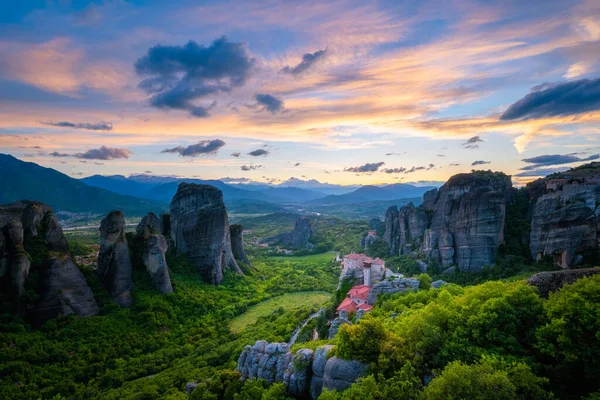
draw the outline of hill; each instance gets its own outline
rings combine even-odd
[[[43,202],[51,206],[55,212],[60,211],[106,213],[114,209],[121,209],[127,214],[141,215],[151,211],[160,211],[165,205],[155,201],[144,200],[95,187],[89,186],[79,180],[72,178],[53,169],[42,167],[36,164],[19,160],[10,155],[0,154],[0,195],[0,204],[10,203],[15,201],[29,199]]]
[[[423,186],[421,187],[408,184],[393,184],[384,186],[371,186],[373,185],[364,186],[350,193],[339,195],[329,195],[324,198],[313,201],[312,204],[318,205],[335,204],[347,204],[383,200],[391,200],[407,198],[415,198],[420,197],[426,192],[436,187],[430,186]]]

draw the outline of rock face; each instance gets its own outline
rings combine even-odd
[[[272,244],[278,244],[290,249],[312,248],[312,245],[309,240],[309,239],[316,234],[309,219],[305,217],[300,217],[295,221],[295,226],[292,232],[285,232],[263,239],[262,242]]]
[[[181,183],[171,203],[170,214],[171,236],[178,254],[186,254],[197,268],[206,282],[217,285],[223,280],[223,272],[226,267],[237,273],[242,273],[234,257],[231,246],[230,230],[227,212],[221,191],[213,186]]]
[[[503,235],[506,203],[512,185],[509,176],[499,173],[477,171],[469,174],[460,174],[452,177],[440,189],[426,192],[422,206],[416,207],[411,203],[398,210],[395,206],[388,209],[386,213],[386,230],[384,238],[390,248],[390,255],[410,254],[414,251],[420,251],[428,261],[433,261],[446,268],[456,264],[461,271],[480,271],[484,266],[494,264],[499,245],[503,242]]]
[[[534,197],[531,223],[530,244],[531,257],[535,260],[539,260],[544,256],[548,255],[552,257],[555,264],[565,268],[583,263],[585,258],[591,258],[591,262],[596,261],[600,250],[600,220],[598,216],[600,200],[600,186],[597,177],[588,178],[570,180],[566,179],[553,179],[545,181],[539,197]]]
[[[332,339],[336,336],[338,332],[340,327],[345,324],[352,324],[350,320],[348,319],[348,315],[346,311],[344,310],[340,310],[339,312],[339,316],[334,319],[331,324],[328,334],[328,339]]]
[[[600,268],[588,268],[584,269],[580,269],[560,271],[543,272],[532,275],[527,281],[529,285],[536,286],[539,292],[541,297],[548,297],[549,293],[557,291],[566,284],[570,284],[583,277],[600,273]]]
[[[413,290],[418,290],[420,282],[417,278],[404,278],[400,277],[389,280],[385,280],[381,282],[374,285],[369,292],[369,295],[367,301],[368,304],[375,304],[376,301],[379,294],[388,294],[400,292],[405,292]]]
[[[141,257],[146,269],[155,285],[162,294],[171,293],[173,290],[169,274],[168,267],[165,256],[168,246],[166,238],[161,234],[162,230],[162,221],[154,214],[149,212],[141,221],[136,228],[137,238],[140,248]]]
[[[70,256],[66,239],[56,217],[49,206],[36,201],[22,201],[0,206],[0,284],[7,287],[0,289],[11,295],[15,306],[15,311],[29,318],[37,324],[60,315],[74,314],[84,317],[97,314],[99,310],[93,295],[82,273]],[[25,285],[29,278],[30,269],[39,267],[39,281],[32,284],[39,289],[39,300],[34,304],[29,304],[26,311],[23,302],[23,296],[25,292]],[[26,247],[28,240],[38,244],[45,243],[45,249],[36,248],[37,253],[44,250],[47,254],[44,259],[36,259],[39,265],[33,265]]]
[[[292,354],[287,343],[268,343],[259,339],[254,346],[246,346],[238,359],[238,364],[237,368],[243,379],[265,379],[268,383],[283,382],[289,395],[299,398],[304,398],[308,396],[316,400],[324,388],[331,390],[335,389],[339,391],[346,389],[360,377],[366,374],[368,366],[359,362],[342,360],[328,355],[333,346],[327,345],[317,348],[315,352],[309,349],[301,349]]]
[[[122,307],[129,307],[133,301],[131,292],[132,288],[132,267],[130,254],[125,232],[125,223],[122,211],[112,211],[102,220],[100,228],[101,241],[100,248],[97,273],[100,278],[111,294],[114,300]]]
[[[234,257],[238,260],[243,262],[251,267],[253,267],[249,260],[246,254],[244,249],[243,228],[240,224],[235,224],[230,226],[231,247]]]

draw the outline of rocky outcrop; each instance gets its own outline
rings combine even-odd
[[[370,365],[354,360],[344,360],[334,356],[327,361],[323,380],[323,388],[329,390],[335,390],[339,392],[348,389],[359,378],[365,375]]]
[[[300,217],[295,221],[295,226],[292,232],[285,232],[263,239],[262,242],[270,244],[275,244],[283,246],[289,249],[293,249],[312,248],[312,244],[309,241],[311,237],[315,235],[315,231],[310,221],[307,217]]]
[[[408,278],[399,277],[388,280],[385,280],[374,285],[369,292],[367,303],[372,305],[376,302],[379,294],[390,294],[400,292],[405,292],[415,290],[419,288],[420,281],[415,278]]]
[[[597,262],[600,249],[600,218],[598,217],[600,200],[600,185],[597,178],[589,179],[583,178],[575,180],[551,179],[542,182],[541,189],[534,194],[532,213],[530,240],[531,258],[538,260],[545,256],[551,256],[555,264],[565,268],[587,262]]]
[[[114,300],[122,307],[129,307],[133,301],[131,290],[132,290],[132,267],[130,254],[125,232],[125,221],[122,211],[112,211],[101,221],[100,230],[101,241],[98,259],[98,266],[97,273],[101,280],[111,294]]]
[[[149,212],[140,222],[136,228],[137,238],[141,258],[146,269],[157,289],[163,294],[169,293],[173,292],[171,281],[165,256],[168,246],[166,238],[161,234],[162,230],[162,221],[154,214]]]
[[[468,174],[460,174],[452,177],[438,190],[426,192],[423,203],[419,208],[410,203],[399,210],[391,206],[386,213],[386,230],[384,238],[390,248],[390,255],[409,254],[414,251],[418,251],[429,261],[433,261],[446,268],[456,264],[461,271],[480,271],[484,266],[494,264],[499,246],[503,240],[506,201],[509,197],[511,186],[510,177],[501,173],[479,171]]]
[[[584,269],[579,269],[559,271],[545,272],[538,273],[533,275],[527,280],[528,284],[537,287],[541,297],[548,297],[549,293],[558,291],[561,288],[566,284],[570,284],[583,277],[594,275],[600,273],[600,268],[588,268]]]
[[[214,186],[181,183],[171,203],[170,212],[170,220],[171,236],[177,253],[187,255],[198,270],[206,282],[217,285],[223,280],[223,272],[227,267],[237,274],[242,272],[236,261],[232,251],[228,216],[221,191]]]
[[[235,224],[230,226],[231,247],[234,257],[238,260],[243,262],[252,268],[252,265],[249,260],[245,252],[244,245],[243,232],[243,228],[240,224]]]
[[[431,288],[435,288],[436,289],[441,287],[447,284],[447,282],[443,280],[435,280],[437,281],[433,281],[430,285]]]
[[[93,295],[81,271],[73,261],[68,250],[68,244],[58,220],[50,207],[42,203],[33,201],[21,201],[0,207],[0,284],[6,287],[0,289],[10,294],[14,303],[16,312],[24,315],[36,325],[57,316],[73,314],[84,317],[97,314],[99,310]],[[30,284],[38,290],[39,300],[34,303],[24,304],[25,285],[30,278],[31,268],[36,270],[37,281]],[[26,250],[29,242],[35,249],[33,258]]]
[[[341,391],[346,389],[360,377],[367,373],[368,365],[355,361],[348,361],[328,356],[333,346],[327,345],[317,348],[315,352],[309,349],[301,349],[292,354],[287,343],[268,343],[259,339],[254,346],[245,346],[238,360],[237,368],[243,379],[264,379],[269,383],[280,382],[284,383],[288,394],[298,398],[309,397],[316,400],[324,388]]]
[[[329,339],[333,339],[337,334],[341,326],[345,324],[352,324],[350,320],[348,319],[348,315],[346,311],[344,310],[340,310],[339,313],[338,317],[335,318],[331,323],[330,328],[328,333],[328,337]]]

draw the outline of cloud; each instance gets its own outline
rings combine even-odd
[[[476,143],[483,142],[485,141],[479,137],[481,136],[475,136],[462,143],[462,145],[463,147],[471,149],[475,149],[479,148],[479,145]]]
[[[238,152],[233,152],[235,153],[231,153],[230,155],[237,158],[238,157],[240,157],[240,153]]]
[[[71,156],[70,154],[55,152],[57,151],[50,153],[49,155],[53,157],[67,157]]]
[[[366,172],[374,172],[378,170],[378,169],[386,163],[382,162],[378,162],[376,163],[368,163],[361,166],[355,167],[348,167],[344,169],[344,171],[351,172],[363,173]]]
[[[406,171],[406,168],[402,167],[398,168],[388,168],[381,170],[384,172],[388,174],[403,173]]]
[[[539,167],[544,166],[567,164],[571,163],[580,162],[591,161],[596,160],[600,158],[600,154],[595,154],[588,157],[582,158],[578,157],[574,154],[558,155],[560,154],[555,154],[551,155],[543,155],[535,157],[524,159],[522,161],[529,164],[534,164],[521,168],[521,170],[532,170]]]
[[[301,163],[297,162],[299,163],[295,163],[294,166],[296,167],[301,165]]]
[[[409,170],[407,170],[403,173],[408,174],[413,173],[421,170],[425,170],[426,168],[424,166],[420,166],[416,167],[414,166]]]
[[[239,168],[243,171],[257,170],[258,169],[263,167],[263,165],[243,165]]]
[[[478,161],[474,161],[471,165],[473,166],[489,164],[491,163],[490,161],[476,160]]]
[[[600,110],[600,78],[592,80],[584,79],[550,85],[546,85],[538,90],[533,91],[507,108],[500,118],[502,120],[516,120],[539,119],[547,117],[564,116],[575,115],[593,111]]]
[[[184,157],[195,157],[201,155],[211,155],[216,154],[218,150],[226,144],[223,140],[219,139],[212,140],[205,140],[201,141],[196,144],[185,147],[181,146],[161,151],[161,153],[177,153]]]
[[[308,53],[304,54],[300,63],[293,67],[285,66],[280,72],[287,73],[293,75],[297,75],[301,74],[311,68],[313,65],[326,56],[326,49],[322,49],[324,50],[319,50],[313,53]]]
[[[63,121],[61,122],[41,122],[42,124],[49,125],[57,127],[62,127],[80,129],[90,130],[105,131],[109,131],[113,129],[112,123],[103,122],[95,123],[76,123]]]
[[[405,152],[401,153],[397,153],[392,152],[384,154],[387,156],[398,155],[402,155],[407,153]]]
[[[256,101],[261,105],[267,110],[274,114],[284,109],[284,103],[282,100],[275,97],[269,94],[256,94],[255,97]]]
[[[563,172],[569,169],[569,167],[546,168],[542,167],[543,168],[536,168],[525,171],[519,173],[514,175],[514,176],[519,177],[531,177],[546,176],[555,173],[559,172]]]
[[[145,174],[152,174],[152,171],[148,170],[144,171]]]
[[[129,149],[112,148],[104,146],[98,149],[90,149],[83,153],[78,153],[73,155],[74,157],[79,158],[90,160],[103,160],[124,159],[122,158],[128,159],[132,153]]]
[[[208,48],[191,40],[185,46],[168,46],[158,45],[149,49],[147,55],[137,60],[135,64],[135,69],[138,75],[148,77],[140,82],[139,87],[151,95],[150,104],[154,107],[161,109],[173,109],[186,110],[194,117],[206,117],[210,115],[208,111],[215,106],[214,102],[208,107],[196,104],[196,101],[207,98],[207,96],[228,92],[245,84],[250,76],[256,61],[250,54],[245,43],[237,43],[231,42],[224,36],[214,41]]]
[[[269,151],[264,149],[258,149],[248,153],[248,155],[250,155],[256,157],[261,156],[265,156],[269,154]]]
[[[460,164],[458,163],[453,163],[449,164],[449,166],[460,166]]]

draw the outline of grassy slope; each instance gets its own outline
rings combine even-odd
[[[250,325],[254,323],[261,317],[265,317],[271,314],[278,309],[282,308],[286,311],[292,311],[307,307],[311,307],[315,306],[319,307],[331,299],[331,293],[325,292],[299,292],[297,293],[289,293],[279,296],[270,299],[248,308],[246,312],[234,318],[229,325],[232,332],[236,333],[240,332]]]

